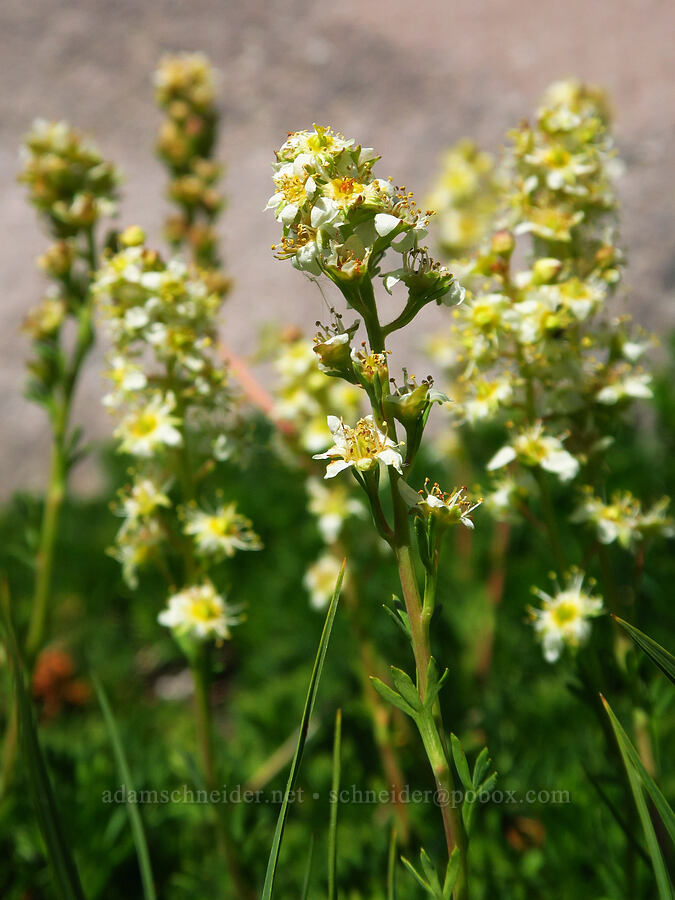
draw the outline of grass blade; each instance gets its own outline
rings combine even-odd
[[[310,838],[310,843],[306,868],[300,900],[307,900],[309,892],[313,859],[314,843],[314,834],[312,834]]]
[[[156,895],[150,858],[143,824],[137,804],[126,801],[126,806],[135,847],[142,884],[144,900],[156,900]],[[120,779],[127,789],[127,793],[134,790],[132,778],[113,712],[101,683],[96,675],[92,674],[92,681],[103,715],[110,739]]]
[[[271,900],[283,834],[289,806],[289,798],[295,785],[308,732],[309,724],[315,701],[329,641],[335,617],[346,561],[343,561],[334,592],[329,606],[311,676],[300,727],[300,733],[274,835],[268,862],[261,900]]]
[[[660,900],[673,900],[672,888],[643,792],[643,786],[649,793],[662,819],[664,810],[667,814],[664,823],[673,838],[673,813],[660,791],[640,762],[638,755],[622,727],[605,698],[601,695],[602,701],[611,723],[626,770],[636,806],[641,822],[656,881]],[[656,797],[660,798],[657,806]]]
[[[613,616],[614,620],[626,631],[633,640],[673,683],[675,683],[675,657],[663,647],[646,634],[624,620],[616,616]]]
[[[337,896],[336,878],[337,866],[337,820],[339,803],[338,799],[339,795],[341,771],[341,729],[342,717],[341,712],[339,708],[336,713],[333,758],[332,787],[330,802],[330,817],[328,851],[328,900],[336,900]]]
[[[387,880],[387,900],[396,900],[396,862],[397,840],[396,828],[392,828],[391,832],[388,857]]]
[[[30,793],[54,878],[54,885],[61,900],[85,900],[77,869],[67,841],[56,803],[47,768],[34,721],[32,707],[24,682],[24,669],[9,610],[9,602],[6,596],[2,600],[2,617],[7,639],[8,656],[13,672],[16,704],[23,760],[26,768]]]

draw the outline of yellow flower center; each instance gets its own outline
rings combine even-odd
[[[354,200],[362,191],[364,186],[353,178],[349,177],[335,178],[330,183],[330,192],[337,203],[347,204]]]
[[[147,411],[140,414],[133,423],[131,427],[132,434],[137,437],[145,437],[153,433],[157,428],[159,424],[159,418],[156,413]]]
[[[305,180],[296,175],[291,176],[283,176],[280,180],[279,187],[286,201],[291,204],[298,205],[304,202],[306,198]]]
[[[563,601],[555,607],[552,612],[553,618],[557,626],[563,626],[577,618],[579,614],[578,606],[573,601]]]
[[[191,615],[193,619],[203,622],[208,622],[219,617],[220,612],[215,602],[210,598],[201,598],[192,602],[191,609]]]

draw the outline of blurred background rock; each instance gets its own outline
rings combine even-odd
[[[286,132],[324,122],[382,153],[381,173],[407,185],[423,201],[443,150],[465,134],[496,152],[507,128],[532,112],[549,82],[569,75],[603,85],[612,96],[618,145],[627,168],[620,187],[623,206],[623,240],[629,252],[627,304],[640,322],[664,334],[675,324],[672,300],[675,287],[675,202],[673,154],[675,115],[674,4],[664,0],[424,0],[414,4],[400,0],[316,2],[309,0],[250,0],[241,3],[212,0],[3,0],[0,9],[0,214],[3,238],[0,242],[0,381],[2,412],[0,483],[4,497],[20,486],[42,487],[48,437],[42,412],[22,398],[27,340],[18,331],[26,310],[39,299],[44,286],[33,260],[47,244],[16,180],[19,142],[35,117],[62,118],[93,134],[103,153],[121,167],[125,176],[119,222],[141,224],[156,241],[166,208],[164,172],[153,155],[160,115],[154,107],[151,76],[163,51],[203,50],[219,71],[223,125],[219,156],[228,166],[224,186],[229,203],[221,223],[227,266],[236,283],[226,305],[224,337],[239,353],[254,350],[261,324],[271,319],[310,327],[323,310],[317,288],[274,258],[269,248],[279,235],[273,216],[262,211],[270,192],[270,163]],[[92,360],[82,385],[76,415],[96,438],[107,437],[111,426],[101,407],[100,356]],[[76,484],[87,490],[96,483],[94,463],[76,472]]]

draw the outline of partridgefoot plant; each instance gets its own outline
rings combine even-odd
[[[229,603],[215,583],[225,574],[219,564],[241,551],[258,550],[262,546],[249,520],[237,510],[236,505],[208,487],[208,477],[225,455],[226,412],[233,406],[226,371],[213,350],[221,294],[211,289],[198,271],[175,259],[165,262],[159,254],[144,247],[144,233],[134,226],[120,237],[123,247],[99,272],[95,289],[112,346],[107,374],[114,388],[103,400],[119,420],[115,433],[120,450],[133,458],[129,484],[120,491],[116,510],[123,519],[112,554],[120,561],[126,582],[133,589],[138,588],[140,570],[154,565],[165,578],[169,594],[166,609],[159,614],[159,622],[172,630],[191,667],[194,678],[196,727],[207,788],[213,792],[220,782],[214,748],[210,692],[214,670],[213,647],[230,638],[232,626],[239,622],[241,610]],[[236,881],[240,881],[236,859],[218,808],[217,833]]]
[[[332,281],[360,320],[345,328],[339,315],[318,330],[314,348],[323,374],[361,387],[371,411],[353,425],[345,422],[339,409],[327,418],[334,445],[314,458],[327,459],[326,479],[349,469],[367,499],[377,531],[390,547],[398,569],[404,603],[392,613],[411,644],[415,665],[414,680],[400,668],[391,667],[393,687],[375,679],[374,685],[383,697],[411,717],[416,724],[434,776],[448,853],[440,895],[426,853],[418,880],[432,896],[466,898],[468,889],[468,847],[472,821],[470,804],[457,802],[455,771],[468,791],[479,789],[491,776],[486,751],[480,754],[472,774],[456,737],[450,745],[437,696],[448,678],[431,655],[431,632],[442,543],[448,528],[458,524],[473,529],[470,514],[476,506],[460,487],[447,494],[428,480],[416,490],[407,478],[420,448],[432,405],[445,399],[427,378],[419,383],[405,370],[398,386],[391,377],[387,337],[407,326],[428,303],[455,305],[462,300],[463,290],[448,269],[435,262],[422,244],[430,213],[419,210],[410,192],[374,175],[375,153],[326,128],[314,126],[313,131],[292,133],[277,153],[274,169],[275,192],[268,204],[283,227],[281,242],[275,247],[278,258],[289,259],[301,271]],[[393,311],[392,293],[397,283],[405,289],[403,308]],[[367,339],[359,344],[355,335],[362,321]],[[385,297],[375,296],[381,285]],[[391,256],[398,262],[390,269]]]
[[[41,522],[34,551],[34,585],[27,632],[22,644],[30,671],[48,639],[53,603],[53,581],[54,559],[62,512],[72,468],[85,453],[82,443],[82,429],[72,424],[72,408],[82,369],[94,342],[92,281],[99,262],[102,242],[97,234],[101,221],[115,213],[119,175],[114,165],[106,160],[92,141],[67,123],[36,120],[22,147],[23,167],[18,179],[27,186],[29,198],[53,242],[38,259],[38,266],[50,281],[44,298],[25,318],[23,329],[31,337],[31,357],[28,364],[27,398],[45,408],[50,430],[50,463]],[[17,740],[15,712],[8,713],[2,760],[1,796],[12,776]]]

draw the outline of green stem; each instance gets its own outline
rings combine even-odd
[[[379,321],[372,283],[369,279],[366,279],[360,288],[359,293],[363,316],[371,351],[381,353],[385,351],[385,340],[386,336]]]
[[[449,856],[456,846],[460,852],[460,872],[454,891],[455,900],[466,900],[468,888],[467,838],[461,816],[461,810],[453,804],[455,787],[444,738],[445,734],[440,706],[437,701],[428,715],[421,716],[418,723],[420,733],[435,779]],[[409,622],[416,667],[418,688],[423,702],[427,691],[427,676],[430,658],[429,625],[433,608],[428,605],[426,611],[420,598],[419,587],[414,569],[408,531],[408,542],[401,542],[395,550],[400,579]],[[404,536],[398,531],[399,538]]]
[[[53,565],[60,515],[66,491],[67,467],[65,455],[63,432],[59,429],[54,432],[49,478],[42,523],[39,547],[36,559],[36,571],[35,590],[28,632],[26,640],[26,661],[30,670],[43,645],[47,628],[52,587]]]
[[[390,487],[394,517],[394,526],[390,541],[396,560],[410,628],[411,639],[416,669],[417,685],[422,702],[427,694],[430,657],[430,626],[435,594],[435,577],[428,584],[423,605],[413,561],[408,506],[399,491],[398,484],[402,476],[390,466],[389,471]],[[461,815],[461,809],[453,805],[454,783],[446,742],[440,706],[437,700],[432,707],[418,718],[417,723],[435,781],[449,857],[456,846],[460,852],[460,871],[453,894],[454,900],[466,900],[468,888],[467,838]],[[359,299],[369,340],[371,352],[384,352],[386,336],[379,320],[372,282],[367,278],[359,288]],[[390,437],[395,440],[395,428],[393,420],[387,420],[387,427]],[[377,418],[378,410],[372,409]]]
[[[539,467],[534,467],[534,473],[538,486],[544,521],[549,542],[555,565],[561,578],[567,569],[567,562],[559,532],[551,495],[546,475]]]

